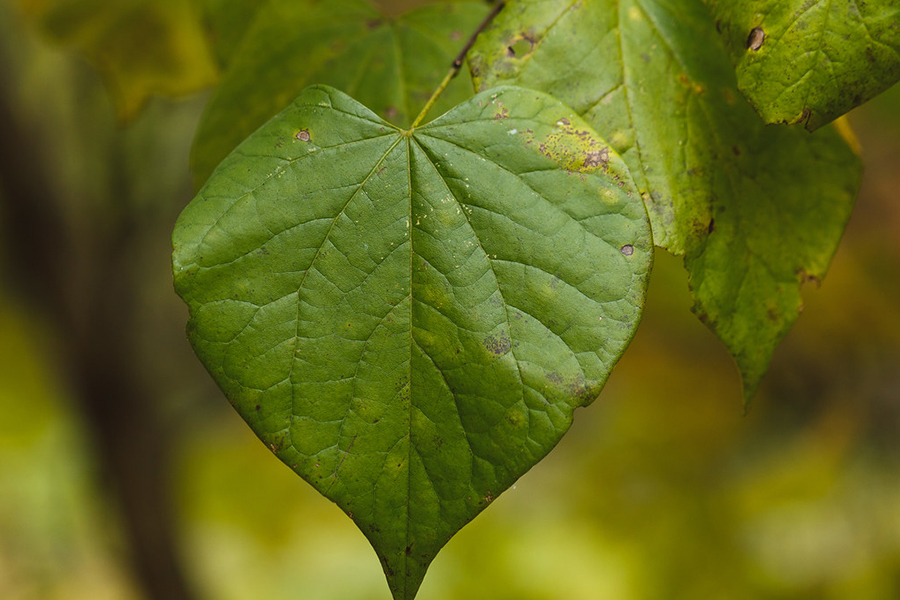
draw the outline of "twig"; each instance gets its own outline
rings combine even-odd
[[[463,48],[454,60],[450,70],[414,121],[411,126],[411,129],[415,129],[421,122],[454,77],[458,74],[467,55],[474,44],[478,36],[493,20],[505,6],[505,2],[500,1],[496,4],[492,10],[479,25],[474,31]]]

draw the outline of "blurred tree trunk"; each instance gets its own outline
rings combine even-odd
[[[36,141],[45,139],[44,132],[28,130],[18,118],[6,91],[9,74],[0,70],[0,205],[4,233],[0,239],[15,293],[44,315],[59,339],[59,360],[86,419],[99,466],[121,517],[135,575],[149,600],[189,600],[193,598],[177,557],[169,473],[170,443],[159,414],[159,404],[138,378],[135,339],[136,285],[141,274],[131,272],[126,263],[138,236],[129,220],[128,203],[117,197],[119,211],[104,215],[90,231],[75,231],[65,222],[64,201],[48,183],[56,174]],[[128,194],[127,185],[120,185],[121,193]]]

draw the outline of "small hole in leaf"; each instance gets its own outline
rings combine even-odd
[[[522,57],[528,54],[532,51],[534,45],[533,41],[526,39],[521,39],[508,47],[508,55],[515,57]]]
[[[766,36],[764,31],[761,27],[752,28],[747,40],[747,47],[752,51],[758,51],[762,46]]]
[[[630,256],[634,254],[634,249],[633,245],[629,244],[628,244],[621,247],[621,253],[626,256]]]

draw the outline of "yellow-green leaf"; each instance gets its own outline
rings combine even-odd
[[[569,104],[611,143],[629,165],[648,208],[656,244],[685,258],[697,314],[734,354],[743,377],[745,398],[750,401],[778,344],[796,320],[801,307],[800,284],[823,277],[851,212],[860,180],[860,160],[832,127],[812,135],[805,131],[766,127],[738,92],[733,71],[706,7],[698,0],[529,0],[510,3],[474,47],[470,65],[479,88],[510,83],[547,91]]]
[[[218,69],[211,55],[200,15],[193,3],[182,0],[23,0],[26,11],[38,21],[43,30],[59,42],[77,49],[100,71],[114,100],[118,116],[123,120],[133,119],[150,95],[181,95],[197,91],[214,83],[218,76]]]

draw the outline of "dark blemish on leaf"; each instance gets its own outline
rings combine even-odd
[[[741,155],[741,151],[739,147],[736,145],[732,147],[732,151],[736,157]]]
[[[715,222],[714,218],[712,218],[709,223],[707,230],[708,235],[711,235],[715,230]]]
[[[494,498],[491,491],[489,490],[488,489],[486,495],[484,499],[487,504],[490,504],[493,500]]]
[[[558,121],[564,125],[570,125],[570,122],[567,118],[563,117]]]
[[[296,139],[306,142],[310,141],[310,135],[308,131],[309,130],[304,129],[302,130],[301,130],[295,134]]]
[[[408,557],[411,553],[411,549],[412,547],[411,545],[407,545],[405,549],[405,553]]]
[[[274,444],[275,443],[270,443],[269,446],[270,450],[274,453],[277,453],[277,450]]]
[[[366,22],[366,26],[368,30],[372,30],[377,28],[382,24],[382,20],[380,19],[373,19]]]
[[[454,41],[458,41],[458,40],[462,39],[462,32],[458,30],[454,30],[454,31],[450,33],[450,39]]]
[[[630,256],[634,254],[634,249],[633,245],[629,244],[625,244],[627,245],[622,246],[620,250],[622,254],[626,256]]]
[[[483,344],[486,349],[495,356],[501,356],[509,352],[511,345],[510,339],[505,331],[502,331],[498,334],[489,336],[484,339]]]
[[[596,167],[605,166],[609,161],[609,148],[602,148],[599,150],[585,153],[584,160],[584,166],[589,167]]]
[[[801,283],[809,283],[813,282],[816,283],[817,287],[821,287],[821,281],[820,277],[814,274],[807,272],[805,268],[801,268],[796,271],[796,274]]]
[[[766,36],[762,28],[756,27],[751,30],[747,39],[747,48],[753,51],[759,51],[763,44]]]
[[[255,407],[255,410],[258,411],[262,408],[261,407],[258,403]]]

